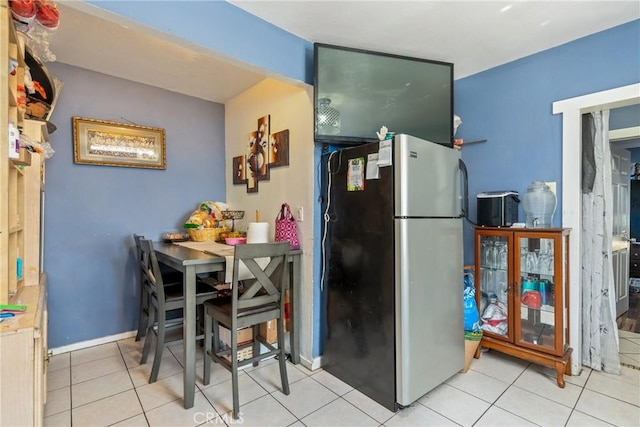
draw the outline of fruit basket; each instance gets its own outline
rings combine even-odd
[[[190,240],[195,241],[216,241],[220,240],[220,233],[230,231],[229,227],[217,227],[215,228],[188,228],[187,230],[189,234]]]

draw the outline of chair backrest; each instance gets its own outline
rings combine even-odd
[[[277,243],[261,243],[236,245],[234,253],[232,292],[233,296],[232,307],[232,316],[237,316],[238,309],[244,309],[277,303],[283,308],[282,294],[288,283],[288,262],[289,242],[279,242]],[[244,292],[239,296],[239,279],[240,263],[241,261],[254,278],[243,280]],[[260,259],[266,260],[259,263]]]
[[[143,284],[148,287],[150,292],[156,294],[160,301],[164,301],[165,297],[164,291],[164,284],[162,275],[152,241],[147,239],[142,238],[139,240],[141,251],[140,266],[142,273]]]

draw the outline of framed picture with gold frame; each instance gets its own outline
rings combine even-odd
[[[74,162],[80,164],[159,169],[166,169],[165,138],[165,129],[113,122],[102,120],[78,117],[72,117],[74,148]]]

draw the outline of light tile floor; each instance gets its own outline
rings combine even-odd
[[[634,366],[640,369],[640,334],[619,330],[619,346],[620,362],[627,365]]]
[[[564,390],[557,387],[553,370],[490,351],[473,361],[469,372],[457,374],[404,410],[393,413],[323,370],[310,371],[299,365],[287,364],[291,391],[289,397],[281,393],[278,366],[274,361],[262,362],[259,367],[246,369],[240,375],[241,423],[246,426],[485,426],[640,426],[640,370],[624,367],[620,376],[584,369],[580,376],[567,376]],[[139,366],[142,343],[130,339],[54,356],[49,365],[47,403],[45,409],[45,426],[184,426],[233,424],[230,413],[232,407],[230,373],[213,363],[211,383],[207,386],[202,385],[202,352],[198,354],[195,406],[185,411],[182,400],[182,345],[172,346],[165,350],[157,383],[147,384],[152,361]],[[629,336],[623,333],[622,338],[640,347],[640,336]]]

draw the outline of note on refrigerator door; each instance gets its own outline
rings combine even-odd
[[[379,157],[378,153],[370,153],[368,155],[366,167],[366,172],[365,179],[369,180],[374,179],[379,179],[379,175],[378,158]]]
[[[364,190],[364,173],[365,161],[363,157],[357,157],[359,158],[350,159],[348,164],[347,177],[347,191],[360,191]]]
[[[378,164],[377,162],[378,167],[391,166],[392,164],[392,140],[385,140],[380,142],[379,147],[379,153]]]

